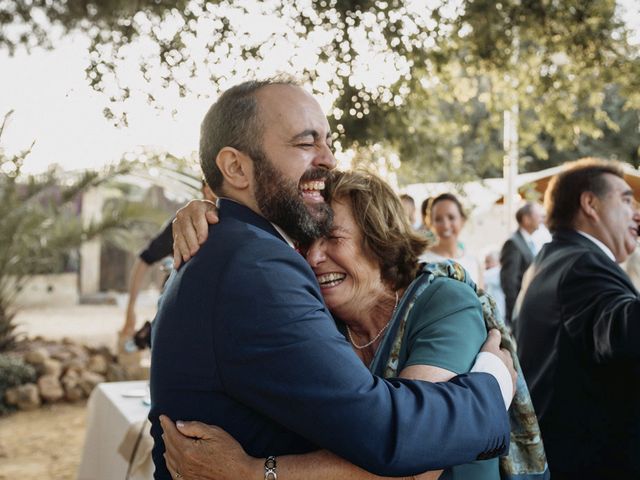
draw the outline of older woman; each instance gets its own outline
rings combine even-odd
[[[338,172],[331,181],[327,192],[335,215],[331,234],[314,242],[306,251],[306,258],[316,275],[327,306],[338,322],[339,326],[359,357],[375,374],[418,379],[434,382],[446,381],[458,374],[468,371],[487,335],[481,306],[473,287],[460,281],[440,276],[426,283],[418,259],[428,242],[408,225],[399,199],[388,185],[375,175],[355,172]],[[354,478],[377,478],[325,452],[278,458],[278,473],[285,478]],[[499,478],[498,459],[490,459],[446,469],[440,478],[489,480]],[[239,478],[237,469],[241,463],[244,472],[248,472],[253,465],[251,458],[241,455],[234,463],[226,457],[223,464],[216,460],[216,478]],[[167,458],[170,468],[180,461],[177,451],[168,440]],[[236,446],[227,444],[215,454],[223,456],[240,450]],[[337,473],[335,477],[322,475],[318,462]],[[187,479],[190,465],[180,464],[175,466]],[[440,472],[432,473],[427,478],[437,478]],[[234,465],[227,470],[222,465]]]

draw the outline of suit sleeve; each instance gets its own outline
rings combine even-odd
[[[511,321],[513,309],[516,301],[520,286],[518,280],[518,273],[521,268],[522,257],[513,241],[510,239],[505,242],[502,248],[500,256],[501,267],[500,274],[500,283],[505,296],[505,304],[506,310],[504,314],[509,323]]]
[[[225,285],[223,295],[225,306],[233,305],[233,313],[222,308],[220,312],[234,321],[216,322],[225,325],[226,331],[220,331],[215,347],[225,389],[228,394],[321,447],[326,448],[351,462],[379,475],[402,476],[475,460],[479,455],[504,453],[508,447],[509,425],[497,381],[488,374],[464,375],[442,384],[403,380],[388,381],[372,376],[337,330],[320,297],[315,280],[303,259],[295,254],[281,255],[255,244],[256,250],[248,260],[233,261],[235,273]],[[246,298],[247,285],[251,285],[252,298]]]
[[[474,291],[467,285],[457,280],[446,278],[437,278],[422,294],[415,304],[407,321],[407,360],[404,367],[414,365],[427,365],[439,367],[458,374],[468,372],[472,367],[474,360],[487,336],[481,305]]]
[[[173,251],[172,223],[174,218],[171,218],[163,227],[161,231],[152,239],[142,252],[140,252],[139,256],[146,264],[151,265],[159,261],[165,257],[172,255]]]
[[[564,327],[573,341],[584,343],[585,351],[592,351],[596,362],[602,363],[621,358],[640,360],[640,299],[631,283],[620,268],[603,255],[588,252],[578,258],[561,281],[558,292],[563,308]]]

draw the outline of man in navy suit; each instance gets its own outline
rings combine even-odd
[[[501,268],[500,273],[500,284],[505,296],[505,321],[509,326],[511,322],[513,309],[521,286],[523,275],[533,260],[537,251],[531,235],[537,230],[542,222],[544,215],[541,205],[530,202],[519,208],[515,215],[519,228],[504,244],[501,250],[500,257]]]
[[[552,478],[556,480],[640,479],[640,296],[626,274],[617,263],[625,260],[636,247],[640,215],[634,203],[633,192],[624,179],[622,168],[617,163],[594,159],[584,159],[570,164],[550,182],[545,198],[552,241],[544,246],[531,267],[532,276],[523,288],[523,299],[515,322],[520,360],[538,417]]]
[[[308,93],[287,81],[245,82],[225,92],[207,113],[201,128],[200,157],[205,178],[219,198],[219,223],[211,227],[210,234],[198,254],[169,280],[154,326],[151,375],[153,455],[156,479],[181,478],[180,472],[169,472],[163,457],[164,448],[159,415],[219,425],[236,438],[250,455],[264,457],[326,448],[366,469],[382,475],[401,476],[506,453],[509,440],[509,425],[505,407],[513,393],[512,374],[492,353],[480,353],[479,362],[498,361],[482,373],[462,375],[445,384],[402,380],[387,381],[371,375],[336,328],[323,302],[315,276],[303,257],[293,249],[293,242],[306,242],[322,234],[331,222],[331,212],[322,195],[327,172],[335,166],[328,123],[317,102]],[[271,460],[265,463],[265,478],[277,478],[266,471],[277,468]],[[495,377],[507,376],[501,387]]]

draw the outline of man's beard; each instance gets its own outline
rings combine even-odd
[[[262,214],[266,219],[282,228],[292,239],[300,245],[307,245],[316,239],[327,234],[330,230],[333,218],[333,212],[327,203],[305,205],[298,184],[281,174],[263,152],[254,152],[251,156],[254,163],[255,185],[255,197],[259,208]],[[299,182],[325,179],[328,173],[323,169],[315,168],[306,171]]]

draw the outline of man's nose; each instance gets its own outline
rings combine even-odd
[[[336,166],[336,160],[332,150],[329,145],[325,144],[320,149],[315,157],[314,156],[313,165],[316,167],[325,168],[332,171]]]
[[[634,198],[631,203],[631,205],[633,213],[633,219],[636,223],[640,223],[640,202],[639,202]]]

